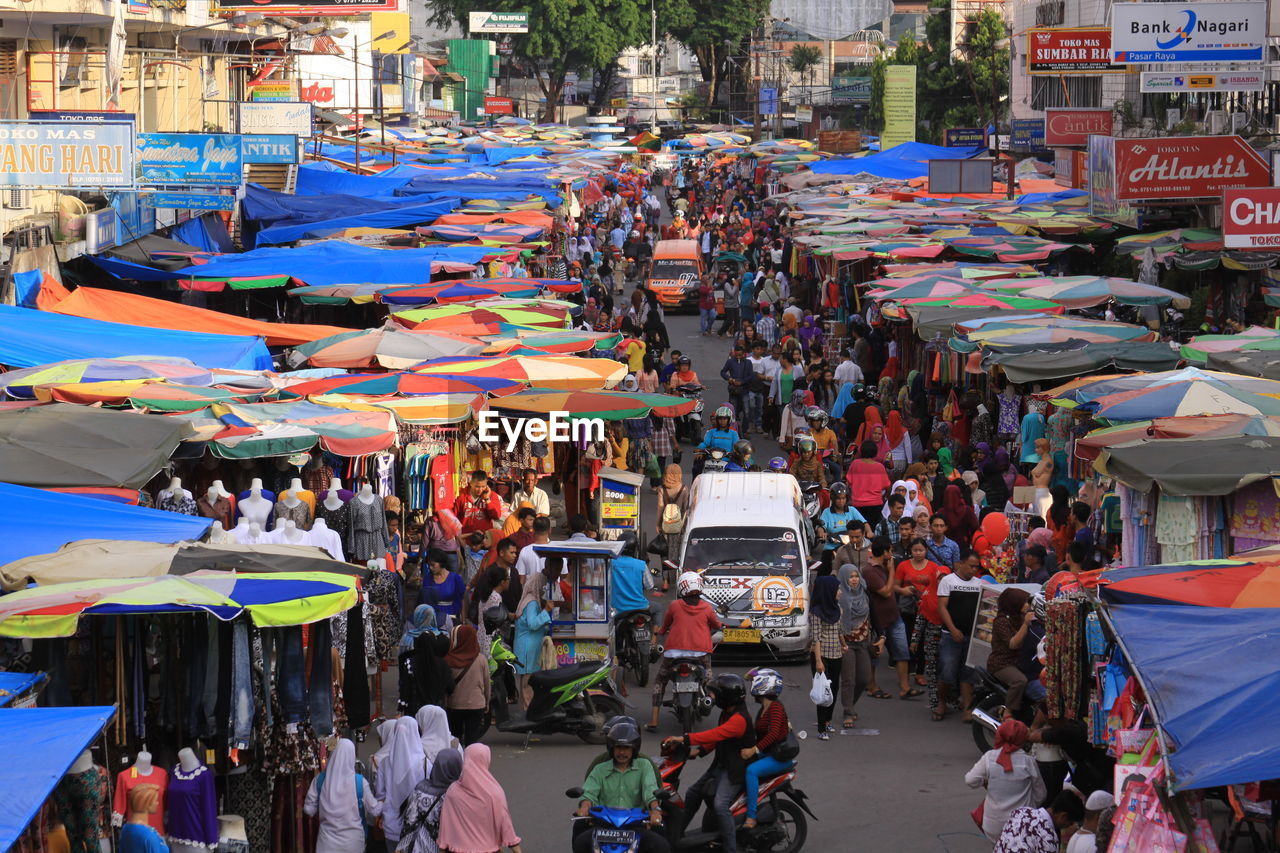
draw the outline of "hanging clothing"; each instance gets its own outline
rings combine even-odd
[[[346,504],[349,515],[346,537],[346,550],[350,560],[361,563],[384,556],[390,544],[382,502],[376,498],[368,503],[356,497]]]
[[[290,507],[283,499],[275,504],[274,511],[274,529],[281,529],[283,520],[292,520],[299,530],[306,531],[312,527],[313,513],[311,509],[305,501],[299,500],[296,506]]]
[[[1040,459],[1035,447],[1035,442],[1045,436],[1045,420],[1043,415],[1035,412],[1029,412],[1022,419],[1020,431],[1020,463],[1035,464]]]
[[[170,844],[199,849],[215,849],[218,840],[217,799],[213,772],[203,763],[188,774],[179,764],[172,769],[165,805],[169,817],[168,828],[168,840]]]
[[[68,773],[60,781],[54,791],[53,798],[66,829],[71,853],[99,853],[99,840],[105,834],[109,835],[110,816],[107,812],[107,805],[110,800],[110,785],[107,770],[94,764],[82,773]]]
[[[230,498],[223,496],[218,497],[215,501],[209,502],[207,494],[201,496],[196,502],[199,516],[213,519],[220,522],[225,530],[231,530],[233,526],[233,506]]]
[[[175,491],[164,491],[158,496],[156,504],[157,509],[186,515],[195,516],[200,514],[196,500],[185,489]]]

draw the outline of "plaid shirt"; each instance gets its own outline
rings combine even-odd
[[[651,439],[651,446],[654,454],[660,457],[670,458],[674,455],[676,447],[675,436],[675,422],[673,418],[664,418],[660,422],[660,426],[654,430]]]
[[[770,315],[758,319],[756,323],[756,330],[760,337],[771,347],[777,344],[779,340],[777,321]]]

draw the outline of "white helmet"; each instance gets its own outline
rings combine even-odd
[[[688,571],[680,575],[677,582],[677,594],[682,597],[692,594],[701,594],[703,590],[703,581],[702,577],[698,572]]]

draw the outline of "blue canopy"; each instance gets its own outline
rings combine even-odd
[[[172,356],[186,358],[202,367],[257,370],[272,368],[271,356],[262,338],[179,331],[135,326],[44,312],[12,306],[0,305],[0,363],[15,368],[33,367],[71,359],[136,355]]]
[[[115,714],[115,708],[110,706],[0,709],[0,754],[5,758],[0,763],[0,849],[8,850],[12,847],[77,758],[93,742]]]
[[[1173,750],[1167,759],[1175,790],[1215,787],[1280,777],[1280,713],[1280,672],[1274,663],[1280,658],[1280,625],[1274,609],[1233,609],[1174,605],[1117,605],[1107,610],[1129,663],[1137,673]]]
[[[280,217],[276,223],[259,231],[256,236],[256,245],[289,243],[307,236],[319,237],[350,227],[389,228],[427,224],[461,205],[462,199],[457,196],[432,200],[405,199],[405,204],[339,195],[328,196],[291,197],[300,202],[290,216]]]
[[[838,158],[810,163],[810,170],[817,174],[852,175],[864,173],[884,178],[902,180],[928,176],[927,161],[938,159],[969,159],[988,154],[985,147],[966,148],[937,146],[916,142],[905,142],[879,153],[860,157]]]
[[[31,673],[7,672],[0,672],[0,707],[5,707],[9,705],[17,698],[36,687],[47,678],[47,674],[43,672]]]
[[[0,516],[6,519],[6,535],[0,538],[0,566],[27,556],[50,553],[70,542],[82,539],[117,539],[169,543],[202,538],[211,525],[212,519],[105,501],[94,498],[0,483]]]
[[[396,190],[408,183],[414,175],[402,173],[395,169],[389,169],[377,175],[356,175],[330,163],[306,163],[299,166],[296,185],[297,193],[304,196],[315,195],[349,194],[365,198],[382,198],[394,196]]]
[[[186,267],[178,271],[178,277],[246,277],[288,274],[311,285],[360,283],[419,284],[429,282],[432,261],[474,264],[499,250],[487,247],[439,245],[416,249],[386,249],[331,240],[296,247],[266,247],[235,255],[215,256],[206,263]],[[201,362],[193,356],[188,356],[204,366],[215,366]]]

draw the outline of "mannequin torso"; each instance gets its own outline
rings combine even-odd
[[[255,478],[251,483],[248,496],[239,501],[238,508],[242,516],[265,529],[273,508],[273,502],[264,495],[261,479]]]

